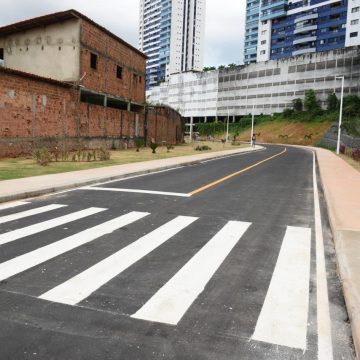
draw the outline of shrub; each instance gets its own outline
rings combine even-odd
[[[167,152],[170,152],[171,149],[174,149],[174,146],[171,144],[166,144]]]
[[[136,149],[136,151],[139,152],[140,148],[144,146],[144,140],[140,138],[136,138],[135,137],[134,142]]]
[[[155,154],[156,152],[156,150],[159,145],[159,144],[152,142],[151,141],[150,145],[149,145],[152,150],[152,153]]]
[[[352,152],[352,158],[357,161],[360,161],[360,148],[356,148],[358,149],[354,149]]]
[[[206,145],[201,145],[203,146],[198,145],[198,146],[193,149],[197,151],[202,151],[211,150],[211,147],[210,147]]]
[[[346,149],[345,145],[341,144],[339,150],[339,151],[341,154],[345,154]]]
[[[285,108],[283,111],[283,118],[289,118],[293,115],[294,111],[294,110],[289,108]]]
[[[42,149],[37,149],[33,151],[33,157],[38,164],[42,166],[47,166],[51,161],[51,155],[48,149],[44,148],[40,148]]]
[[[312,89],[308,89],[310,90],[306,90],[305,93],[304,106],[305,110],[312,114],[317,114],[321,112],[321,109],[318,102],[316,98],[316,94],[314,90]]]
[[[105,161],[110,160],[110,153],[107,149],[103,148],[100,148],[98,151],[98,156],[100,161]]]
[[[302,99],[298,98],[294,99],[293,99],[292,103],[293,105],[293,109],[298,112],[302,111],[303,109],[303,104]]]
[[[330,111],[336,111],[338,108],[339,103],[335,93],[331,93],[333,94],[329,94],[327,98],[327,110]]]

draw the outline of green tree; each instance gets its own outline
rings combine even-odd
[[[360,113],[360,98],[356,95],[349,95],[343,98],[343,108],[344,116],[349,116],[353,117],[354,116],[358,116]]]
[[[292,104],[293,102],[293,109],[298,112],[302,111],[303,109],[303,104],[302,99],[298,98],[294,99],[293,98]]]
[[[218,70],[224,70],[225,68],[225,66],[224,65],[220,65],[219,67],[218,65]]]
[[[330,111],[334,111],[338,109],[338,100],[335,93],[331,93],[333,94],[329,94],[327,98],[327,110]]]
[[[316,98],[316,95],[314,90],[312,89],[308,89],[310,90],[306,90],[305,93],[304,106],[306,111],[312,114],[314,114],[320,111],[320,107]]]

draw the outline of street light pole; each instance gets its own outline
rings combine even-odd
[[[226,138],[226,142],[228,142],[229,136],[229,109],[228,107],[228,112],[227,123]]]
[[[343,104],[343,100],[344,82],[344,76],[335,76],[335,79],[340,79],[342,80],[341,89],[340,107],[339,120],[338,131],[337,146],[336,153],[339,154],[340,146],[341,128],[342,120]]]
[[[254,132],[254,113],[255,105],[253,102],[252,113],[252,121],[251,132],[250,143],[252,146],[252,140]]]

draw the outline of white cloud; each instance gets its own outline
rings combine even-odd
[[[137,48],[138,41],[139,0],[28,0],[1,0],[0,26],[58,11],[73,9],[77,10],[111,31]],[[215,65],[226,64],[240,61],[243,47],[244,19],[246,4],[245,0],[207,0],[206,32],[205,41],[205,55],[204,59],[205,65]]]

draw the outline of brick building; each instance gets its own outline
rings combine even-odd
[[[156,124],[155,115],[166,113],[161,109],[149,112],[150,117],[145,123],[145,55],[112,33],[75,10],[70,10],[24,21],[0,28],[0,117],[0,156],[9,156],[28,152],[40,142],[46,141],[51,144],[72,147],[80,141],[91,147],[105,145],[120,148],[133,145],[131,141],[134,137],[142,137],[152,133],[159,133],[151,128]],[[181,118],[175,111],[169,118],[168,133],[154,140],[171,142],[181,141]]]

